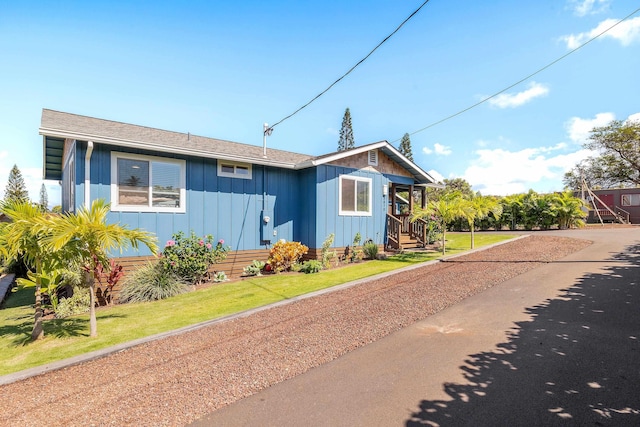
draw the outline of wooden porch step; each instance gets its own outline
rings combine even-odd
[[[421,246],[417,240],[410,237],[409,234],[404,234],[403,232],[400,237],[400,244],[403,249],[414,248],[420,248]]]

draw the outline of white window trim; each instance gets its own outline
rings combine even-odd
[[[373,207],[372,192],[372,179],[364,177],[349,175],[339,175],[338,198],[339,216],[372,216]],[[342,183],[343,179],[346,179],[354,181],[367,182],[368,184],[368,205],[369,209],[368,212],[352,211],[343,211],[342,206]],[[356,197],[355,204],[357,209],[357,182],[356,184],[356,191],[354,195]]]
[[[224,177],[242,179],[252,179],[252,165],[248,163],[242,163],[238,162],[230,161],[217,160],[217,175],[220,177]],[[223,165],[230,166],[234,166],[234,173],[225,172],[221,169]],[[236,172],[238,166],[242,167],[247,168],[248,172],[247,174],[240,174]]]
[[[186,213],[186,161],[184,160],[162,157],[133,154],[121,152],[111,152],[111,211],[122,212],[153,212]],[[117,177],[118,171],[117,158],[154,162],[172,163],[180,166],[180,207],[174,207],[142,206],[140,205],[118,205],[118,190]]]
[[[640,206],[640,200],[638,202],[634,203],[637,199],[640,199],[640,194],[640,193],[628,193],[626,194],[622,194],[621,197],[621,205],[627,207]],[[627,199],[629,203],[625,203],[625,198]],[[629,197],[624,197],[627,196]]]

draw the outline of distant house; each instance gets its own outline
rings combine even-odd
[[[604,222],[622,222],[634,224],[640,224],[640,188],[616,188],[612,189],[605,189],[591,190],[594,195],[585,194],[590,209],[587,222],[591,223]]]
[[[161,245],[179,231],[201,235],[211,234],[232,247],[232,259],[247,266],[251,259],[266,259],[265,252],[276,240],[299,241],[310,247],[310,257],[318,256],[323,242],[331,232],[335,234],[334,246],[340,248],[351,245],[356,233],[381,245],[400,246],[402,233],[418,238],[419,231],[410,231],[406,215],[400,215],[391,200],[395,200],[396,192],[419,193],[436,181],[385,140],[340,152],[314,156],[128,124],[44,109],[39,130],[44,140],[44,179],[60,181],[62,188],[62,207],[64,211],[74,211],[80,206],[102,197],[112,205],[109,220],[155,233]],[[127,252],[123,256],[152,254]]]

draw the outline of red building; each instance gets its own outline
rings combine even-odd
[[[640,224],[640,188],[617,188],[615,189],[608,189],[592,190],[592,192],[598,198],[596,198],[585,192],[585,197],[590,209],[587,222],[592,223],[600,222],[599,214],[603,222],[616,222],[620,219],[627,223]],[[596,209],[594,209],[594,201]]]

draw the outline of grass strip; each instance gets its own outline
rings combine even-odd
[[[29,340],[33,323],[33,288],[17,288],[13,290],[0,314],[0,375],[5,375],[137,339],[237,313],[352,281],[439,258],[442,254],[434,252],[417,252],[397,255],[385,259],[352,264],[314,274],[295,273],[257,277],[219,284],[193,292],[154,302],[117,305],[98,309],[97,316],[99,337],[90,339],[88,314],[45,321],[45,339],[34,342]],[[447,255],[469,251],[471,241],[468,233],[448,233]],[[477,248],[509,239],[515,236],[501,233],[477,233],[475,240]]]

